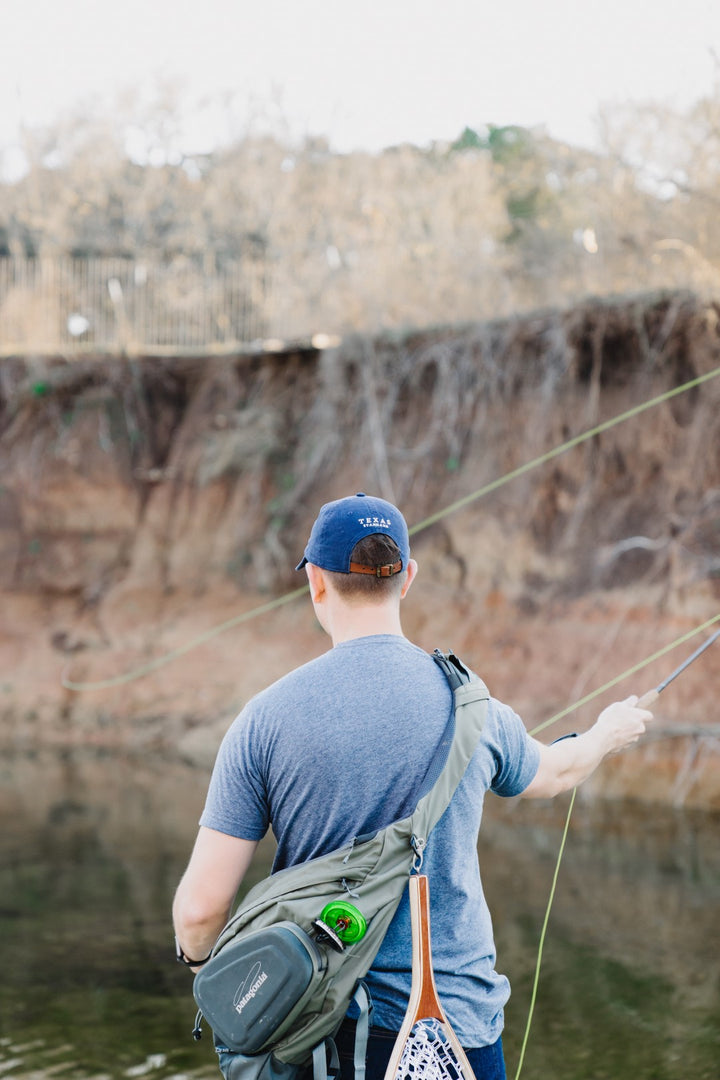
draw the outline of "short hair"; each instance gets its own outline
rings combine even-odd
[[[385,577],[357,572],[344,573],[324,570],[324,574],[330,579],[332,585],[343,598],[350,601],[357,599],[381,601],[400,594],[406,575],[407,568],[403,567],[397,574]],[[396,563],[400,558],[400,548],[386,533],[374,533],[363,537],[353,548],[350,561],[374,568]]]

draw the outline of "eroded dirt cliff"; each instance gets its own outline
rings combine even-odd
[[[720,306],[676,294],[632,298],[508,320],[375,339],[351,338],[332,350],[299,349],[254,356],[82,360],[25,357],[3,362],[0,389],[0,739],[7,748],[83,742],[158,750],[209,766],[221,733],[242,702],[271,679],[328,647],[303,596],[241,623],[237,617],[280,599],[304,583],[294,569],[319,504],[357,489],[379,493],[401,504],[412,526],[598,424],[720,366]],[[531,728],[720,611],[720,379],[712,378],[558,455],[413,534],[420,575],[405,604],[405,630],[425,648],[452,646],[484,675],[494,694],[512,702]],[[720,649],[711,649],[657,703],[655,732],[641,747],[608,762],[583,792],[720,807]],[[604,702],[652,687],[703,639],[699,636],[547,732],[546,738],[584,726]],[[116,683],[79,692],[63,686],[63,677],[77,684]],[[132,674],[153,660],[161,666],[141,678]]]

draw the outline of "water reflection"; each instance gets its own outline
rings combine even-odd
[[[720,873],[719,816],[628,804],[588,807],[581,804],[574,811],[545,947],[537,1006],[525,1067],[528,1076],[642,1078],[657,1080],[715,1080],[720,1059]],[[527,1013],[542,912],[548,897],[568,801],[537,806],[519,800],[509,805],[495,803],[492,823],[481,845],[489,902],[494,913],[500,957],[515,989],[507,1014],[508,1040],[516,1059]]]
[[[196,1045],[190,1036],[194,1013],[188,972],[174,962],[169,916],[172,893],[187,860],[207,782],[206,772],[149,756],[120,758],[83,749],[6,758],[0,776],[0,930],[4,947],[4,977],[0,984],[0,1077],[218,1077],[209,1038]],[[592,809],[580,804],[575,810],[546,945],[536,1013],[524,1068],[524,1077],[680,1080],[716,1078],[720,1049],[720,985],[719,976],[720,852],[717,816],[616,806]],[[514,1071],[528,1007],[539,934],[568,803],[536,804],[489,800],[480,851],[484,879],[496,926],[500,968],[510,975],[514,990],[507,1016],[506,1047],[511,1076]]]

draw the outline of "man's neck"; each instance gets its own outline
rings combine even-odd
[[[334,611],[329,631],[334,646],[344,642],[363,637],[385,634],[403,636],[399,613],[397,605],[367,604],[358,606],[344,605]]]

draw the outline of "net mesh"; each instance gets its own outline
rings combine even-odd
[[[400,1062],[395,1075],[395,1080],[464,1080],[464,1074],[440,1021],[436,1019],[426,1019],[415,1024],[406,1042]]]

